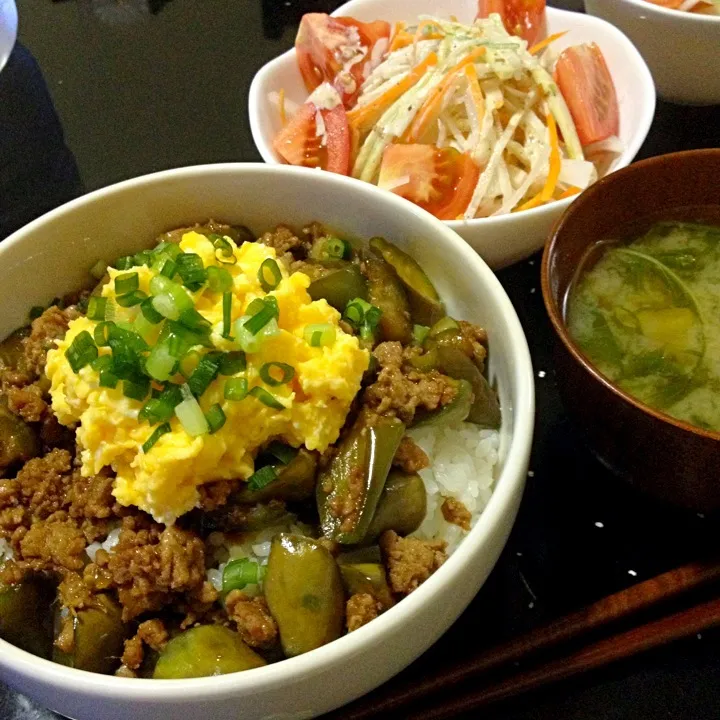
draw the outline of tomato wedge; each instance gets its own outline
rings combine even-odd
[[[364,67],[370,60],[374,46],[381,38],[389,39],[391,29],[389,23],[382,21],[364,23],[348,17],[332,17],[323,13],[308,13],[303,16],[295,42],[298,66],[308,91],[311,92],[323,82],[331,82],[341,94],[345,107],[350,107],[356,99],[363,80]]]
[[[277,153],[289,164],[310,167],[317,167],[346,176],[349,172],[350,152],[350,134],[345,108],[340,104],[331,109],[318,109],[314,103],[308,101],[298,111],[289,122],[278,134],[272,144]],[[325,132],[318,134],[318,113],[320,114]]]
[[[581,143],[586,145],[603,140],[619,133],[619,109],[616,91],[613,81],[601,50],[595,43],[566,48],[560,56],[555,69],[556,81],[566,101],[576,126]]]
[[[538,42],[546,33],[546,0],[478,0],[478,18],[486,18],[492,13],[498,13],[501,17],[506,30],[511,34],[519,36],[526,40],[530,46]]]
[[[427,144],[395,144],[387,147],[384,153],[377,186],[391,191],[413,202],[443,220],[454,220],[465,211],[469,204],[479,176],[479,168],[468,155],[451,148],[441,148]]]

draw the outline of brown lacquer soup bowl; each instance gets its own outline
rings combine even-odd
[[[717,179],[720,175],[720,149],[685,152],[656,157],[635,164],[601,181],[584,193],[568,210],[555,226],[545,249],[542,264],[542,286],[544,301],[558,339],[555,356],[555,375],[566,409],[584,433],[589,444],[602,463],[640,489],[659,498],[696,511],[709,512],[720,508],[720,433],[688,424],[642,403],[615,385],[593,365],[569,333],[566,311],[570,290],[579,275],[578,269],[595,243],[643,232],[655,220],[697,221],[720,226],[720,196]]]

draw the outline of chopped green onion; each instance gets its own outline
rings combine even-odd
[[[119,270],[127,270],[133,267],[135,264],[133,256],[124,256],[117,259],[115,263],[115,268]]]
[[[223,324],[222,337],[226,339],[232,339],[230,332],[231,332],[232,303],[233,297],[231,290],[223,293]]]
[[[105,322],[101,322],[94,328],[94,340],[98,347],[104,347],[109,346],[110,329],[116,324],[110,321]]]
[[[145,371],[154,379],[160,381],[166,381],[177,371],[178,359],[170,353],[170,350],[166,342],[161,342],[154,346],[147,359],[145,366]]]
[[[154,343],[157,336],[158,327],[150,323],[142,313],[138,313],[132,325],[134,331],[138,333],[148,344]]]
[[[148,298],[148,296],[144,291],[136,290],[116,297],[116,303],[122,307],[132,307],[140,304]]]
[[[209,353],[202,358],[194,371],[188,380],[187,384],[194,396],[198,397],[202,395],[217,376],[219,371],[220,363],[220,356],[216,353]]]
[[[113,365],[112,356],[105,354],[107,355],[100,355],[94,360],[90,363],[93,370],[99,371],[111,369]]]
[[[204,414],[197,400],[196,400],[187,384],[180,387],[184,399],[175,407],[175,413],[186,432],[193,437],[205,434],[209,431],[209,426]]]
[[[296,457],[298,451],[294,448],[278,441],[272,441],[267,447],[265,451],[279,460],[283,465],[287,465],[289,463]]]
[[[234,323],[237,344],[247,353],[251,353],[258,352],[266,338],[273,336],[278,332],[278,324],[275,318],[271,319],[267,324],[262,327],[258,333],[254,334],[250,332],[246,329],[245,323],[248,319],[247,316],[243,316]]]
[[[208,334],[210,331],[212,326],[210,322],[205,318],[193,307],[181,311],[179,318],[180,323],[191,330],[204,334]]]
[[[169,257],[161,255],[157,261],[152,265],[152,269],[158,275],[172,279],[175,275],[177,271],[177,266],[175,261]]]
[[[148,453],[151,449],[163,435],[171,432],[170,424],[166,422],[163,424],[158,426],[142,446],[143,453]]]
[[[315,347],[328,346],[334,344],[336,337],[336,331],[334,326],[330,324],[312,324],[306,326],[304,330],[304,339],[310,346]]]
[[[215,266],[207,267],[208,286],[211,291],[224,293],[232,289],[233,285],[233,278],[229,271],[224,268],[220,268]]]
[[[215,249],[215,256],[216,260],[224,264],[235,264],[237,261],[231,244],[226,238],[217,234],[212,234],[208,237],[212,242]]]
[[[248,489],[252,491],[256,491],[265,487],[277,478],[277,473],[275,469],[272,465],[268,465],[256,471],[248,480]]]
[[[249,391],[249,395],[254,397],[267,406],[275,409],[282,410],[286,407],[281,403],[269,392],[260,386],[256,386]]]
[[[150,388],[150,381],[147,377],[140,375],[133,378],[123,378],[123,393],[126,397],[140,401],[144,400],[148,393]]]
[[[351,325],[356,328],[362,324],[364,317],[364,312],[363,307],[353,301],[347,305],[342,317]]]
[[[151,279],[149,287],[150,287],[150,291],[153,295],[166,294],[170,294],[173,288],[179,284],[166,277],[161,275],[156,275]]]
[[[198,345],[202,346],[211,347],[212,345],[207,335],[198,333],[177,322],[169,321],[165,323],[161,337],[163,339],[167,338],[169,343],[172,354],[179,359],[193,347]]]
[[[102,370],[99,374],[99,386],[108,388],[112,389],[116,388],[119,381],[119,378],[110,370]]]
[[[343,259],[349,256],[351,248],[349,243],[342,239],[332,236],[328,236],[325,241],[324,246],[325,251],[330,259]]]
[[[165,317],[154,309],[153,304],[153,298],[148,298],[142,302],[140,310],[142,314],[147,321],[153,324],[159,324]]]
[[[143,352],[149,349],[147,344],[139,334],[111,323],[108,333],[108,343],[112,351],[115,374],[122,379],[138,382],[142,371],[139,353]],[[140,392],[139,388],[136,393]]]
[[[248,558],[240,558],[231,561],[226,564],[223,571],[222,586],[223,593],[227,594],[233,590],[241,590],[250,585],[257,584],[261,578],[261,569],[257,562],[252,561]]]
[[[143,250],[133,256],[133,260],[135,265],[139,266],[146,265],[150,265],[152,261],[152,253],[148,250]]]
[[[277,288],[282,279],[282,274],[278,264],[273,258],[267,258],[261,265],[257,275],[259,283],[265,292],[269,292]]]
[[[244,320],[243,327],[253,335],[257,334],[260,330],[272,320],[280,318],[276,300],[272,303],[269,299],[257,299],[248,306],[247,311],[251,317]],[[253,313],[254,308],[259,309]],[[255,304],[259,302],[261,305]]]
[[[98,349],[92,337],[88,331],[81,331],[73,340],[71,344],[66,351],[65,355],[74,373],[78,373],[81,369],[95,360],[98,356]]]
[[[260,378],[268,385],[275,387],[289,383],[295,375],[295,371],[294,367],[285,363],[277,362],[269,362],[262,365],[259,371]],[[279,379],[273,375],[273,372],[282,374]]]
[[[223,427],[226,421],[226,417],[221,405],[215,402],[209,409],[205,416],[209,427],[209,433],[212,434],[216,432]]]
[[[45,311],[45,306],[34,306],[30,309],[29,316],[31,321],[36,319],[40,317]]]
[[[427,326],[416,324],[413,327],[413,339],[414,343],[421,346],[429,334],[430,328]]]
[[[112,357],[109,355],[102,355],[91,363],[91,367],[99,373],[99,387],[115,388],[119,382],[119,378],[113,373],[114,367]]]
[[[239,401],[244,399],[248,393],[248,382],[246,378],[242,377],[238,377],[236,378],[231,378],[226,381],[224,388],[224,395],[225,399],[233,401]]]
[[[178,243],[162,241],[151,251],[153,255],[160,258],[165,257],[174,260],[183,252]]]
[[[244,352],[240,351],[226,352],[221,358],[219,370],[220,375],[233,375],[246,369],[246,356]]]
[[[160,422],[166,422],[170,420],[174,413],[174,406],[167,399],[159,398],[150,398],[144,405],[138,415],[138,421],[148,420],[152,424],[156,424]]]
[[[194,253],[182,253],[176,258],[177,271],[183,281],[184,286],[193,291],[198,290],[205,282],[207,278],[207,274],[204,265],[200,256]]]
[[[116,295],[122,295],[133,292],[139,288],[139,276],[137,272],[133,272],[131,273],[125,273],[116,276],[114,282],[115,291]]]
[[[92,320],[101,321],[105,320],[107,308],[108,298],[96,296],[91,296],[88,302],[87,317]]]
[[[106,272],[107,268],[106,263],[102,260],[98,260],[92,267],[90,270],[90,274],[97,280],[101,280],[104,276]]]

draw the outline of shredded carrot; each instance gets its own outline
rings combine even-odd
[[[281,122],[283,127],[287,124],[287,118],[285,106],[285,93],[284,88],[281,88],[278,93],[278,98],[279,110]]]
[[[475,109],[479,119],[483,118],[485,111],[485,102],[477,73],[474,65],[472,63],[464,67],[464,73],[468,82],[468,86]]]
[[[552,114],[548,113],[546,117],[550,140],[551,151],[550,152],[548,175],[543,189],[536,195],[528,201],[515,209],[518,211],[527,210],[549,202],[552,198],[559,176],[561,168],[561,158],[557,128],[556,122]]]
[[[583,191],[581,189],[575,186],[570,186],[563,192],[558,196],[558,199],[564,199],[578,194]]]
[[[402,22],[397,22],[394,27],[393,35],[388,52],[392,52],[410,43],[406,41],[406,38],[410,38],[410,42],[412,41],[412,36],[408,33],[405,32],[406,23]]]
[[[430,53],[426,58],[411,70],[405,78],[390,88],[379,97],[365,105],[357,106],[347,113],[348,123],[360,132],[364,132],[370,130],[380,118],[385,110],[418,82],[430,67],[435,66],[438,60],[436,53]]]
[[[448,71],[444,79],[434,87],[410,126],[403,136],[402,142],[413,143],[421,139],[427,131],[434,123],[441,111],[445,94],[455,81],[463,69],[485,53],[485,48],[481,47],[474,50],[467,56]]]
[[[569,31],[563,31],[551,35],[529,48],[529,53],[534,55],[539,53],[543,50],[549,45],[556,40],[560,38],[565,35]]]

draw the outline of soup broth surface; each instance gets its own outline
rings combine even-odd
[[[645,404],[701,428],[720,432],[720,226],[676,221],[660,221],[631,242],[600,242],[587,256],[570,291],[566,308],[568,327],[572,336],[595,366],[615,384]]]

